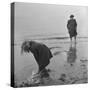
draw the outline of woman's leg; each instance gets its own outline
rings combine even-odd
[[[70,40],[72,43],[72,37],[70,35]]]
[[[75,41],[76,43],[76,36],[74,36]]]

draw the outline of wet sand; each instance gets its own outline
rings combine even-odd
[[[87,83],[88,81],[88,43],[87,38],[79,38],[76,43],[72,42],[72,43],[68,40],[70,39],[63,40],[59,40],[55,39],[51,40],[44,40],[39,41],[42,42],[46,44],[50,49],[53,54],[53,58],[50,60],[50,64],[46,67],[48,69],[40,74],[33,75],[35,74],[33,73],[38,71],[37,70],[38,67],[35,61],[33,59],[35,58],[31,55],[30,57],[29,53],[27,56],[18,56],[17,59],[23,58],[22,59],[23,65],[25,65],[21,70],[17,70],[18,67],[21,64],[21,61],[17,61],[14,63],[18,63],[18,66],[16,65],[16,74],[15,74],[17,77],[15,82],[15,86],[18,87],[22,87],[22,86],[26,87],[31,86],[42,86],[55,85],[59,85],[74,84],[78,84]],[[28,60],[25,63],[24,59]],[[21,47],[17,47],[17,49],[19,48]]]

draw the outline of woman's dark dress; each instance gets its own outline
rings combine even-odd
[[[31,46],[31,51],[33,54],[39,66],[40,71],[44,69],[50,62],[50,59],[53,57],[51,52],[49,48],[45,45],[40,43],[34,42],[29,42],[31,43],[30,48]]]
[[[71,38],[77,35],[77,30],[76,32],[77,28],[77,24],[75,19],[71,19],[69,20],[68,21],[67,26],[70,37]]]

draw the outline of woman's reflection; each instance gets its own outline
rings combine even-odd
[[[70,44],[70,47],[68,52],[67,53],[67,62],[72,66],[73,66],[75,62],[77,57],[76,52],[77,52],[76,48],[76,44],[75,42],[73,46],[71,42]]]

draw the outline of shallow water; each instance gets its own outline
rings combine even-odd
[[[66,83],[65,84],[76,83],[85,83],[89,81],[87,81],[88,79],[88,73],[87,75],[88,71],[88,43],[87,38],[78,38],[76,43],[72,42],[71,44],[68,38],[66,39],[49,39],[51,40],[47,39],[43,40],[44,39],[35,40],[41,42],[45,44],[50,48],[52,53],[53,53],[53,57],[50,61],[50,64],[46,68],[50,70],[49,75],[50,75],[48,80],[48,82],[49,80],[48,85],[59,84],[64,84],[62,83],[59,81],[63,79],[62,78],[66,79]],[[28,53],[21,55],[20,50],[21,52],[21,44],[17,44],[16,46],[15,44],[15,78],[16,82],[20,82],[24,81],[28,79],[32,76],[32,72],[37,72],[38,68],[37,64],[32,54],[30,52],[28,55]],[[46,82],[45,79],[44,81]],[[44,84],[46,85],[45,82]]]

